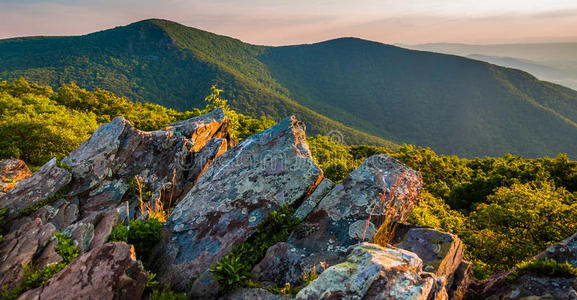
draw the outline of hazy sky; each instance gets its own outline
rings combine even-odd
[[[190,26],[238,38],[255,44],[280,45],[314,42],[344,36],[354,36],[389,43],[459,42],[472,43],[492,43],[577,41],[577,0],[567,0],[368,0],[169,0],[159,1],[145,0],[0,0],[0,38],[36,35],[78,35],[126,24],[148,18],[164,18]]]

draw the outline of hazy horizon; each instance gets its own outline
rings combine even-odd
[[[439,0],[434,2],[421,0],[399,3],[388,0],[364,0],[355,2],[340,0],[325,0],[313,2],[300,0],[271,2],[260,0],[229,0],[197,1],[169,0],[165,1],[137,0],[114,1],[108,0],[75,1],[70,0],[0,0],[0,39],[25,36],[54,35],[79,35],[123,25],[149,18],[159,18],[171,20],[187,26],[237,38],[249,43],[267,45],[283,45],[309,43],[350,36],[392,44],[455,43],[476,44],[542,43],[553,42],[577,42],[577,1],[552,1],[537,3],[515,0],[505,2],[494,0],[482,2],[470,0]]]

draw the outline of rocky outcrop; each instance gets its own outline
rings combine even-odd
[[[28,178],[32,174],[29,169],[25,162],[19,159],[6,159],[4,160],[0,160],[0,198],[16,186],[17,182],[24,179]]]
[[[71,166],[74,177],[71,187],[70,196],[79,196],[80,206],[84,214],[102,211],[118,205],[123,199],[138,198],[134,178],[139,178],[142,189],[150,191],[153,198],[161,197],[175,204],[191,185],[210,161],[237,143],[231,138],[224,113],[221,108],[212,112],[195,118],[172,124],[158,131],[146,132],[138,130],[122,117],[117,117],[107,124],[100,126],[90,138],[62,161]],[[129,188],[133,189],[131,195],[125,195]],[[211,146],[206,150],[202,151],[206,145]]]
[[[35,257],[40,253],[53,237],[56,229],[52,224],[42,224],[41,219],[33,219],[29,218],[20,228],[7,234],[0,245],[0,287],[6,286],[10,288],[14,287],[20,282],[22,273],[24,266],[32,262]]]
[[[354,248],[351,253],[344,262],[330,267],[326,270],[315,280],[299,292],[295,298],[304,300],[333,299],[417,299],[441,298],[432,294],[437,281],[433,274],[422,272],[422,262],[416,254],[398,248],[382,247],[374,244],[362,243]]]
[[[264,289],[256,288],[240,288],[230,294],[221,298],[224,300],[246,300],[250,299],[261,300],[285,300],[294,299],[290,296],[286,295],[273,294]]]
[[[264,260],[255,267],[254,274],[257,279],[274,283],[281,286],[288,282],[298,286],[301,281],[300,276],[293,276],[314,267],[318,270],[322,270],[321,262],[333,265],[343,261],[353,245],[365,241],[373,241],[373,237],[385,219],[384,215],[389,214],[390,221],[402,221],[407,217],[415,204],[422,185],[421,175],[398,161],[386,155],[376,155],[367,159],[364,163],[345,178],[328,193],[297,228],[285,245],[274,246],[268,253]],[[285,270],[277,273],[276,270]]]
[[[531,273],[531,272],[518,276],[511,276],[517,272],[518,268],[516,266],[508,271],[495,275],[484,281],[473,284],[466,294],[464,299],[577,299],[577,277],[573,276],[565,277],[554,277],[547,274]],[[551,246],[541,253],[534,257],[534,259],[553,259],[560,263],[569,262],[573,267],[577,267],[577,234],[574,235],[565,240]]]
[[[20,181],[17,186],[10,191],[0,199],[0,208],[8,208],[8,214],[11,218],[16,217],[22,209],[32,205],[37,202],[45,199],[53,195],[70,182],[71,178],[71,174],[65,169],[58,167],[56,159],[53,158],[27,179]]]
[[[141,265],[136,259],[133,247],[124,243],[107,243],[79,257],[40,287],[25,293],[19,299],[44,299],[48,300],[53,299],[141,299],[149,275],[144,272]]]
[[[165,226],[168,235],[165,247],[161,252],[160,264],[163,268],[162,276],[163,280],[170,281],[175,287],[183,291],[194,278],[200,277],[193,286],[193,293],[204,295],[215,292],[214,283],[207,274],[210,266],[229,252],[232,246],[245,241],[268,214],[283,205],[298,204],[317,187],[322,178],[322,171],[313,161],[305,139],[305,126],[292,117],[284,120],[268,130],[251,136],[234,148],[218,157],[199,178],[196,184],[179,204],[175,208]]]
[[[461,240],[456,236],[452,234],[439,231],[432,228],[409,225],[410,224],[396,224],[396,239],[393,243],[394,246],[415,253],[423,262],[423,271],[434,273],[442,283],[441,286],[443,292],[451,295],[451,299],[462,299],[465,291],[470,283],[471,279],[471,273],[470,262],[463,261],[464,249]]]

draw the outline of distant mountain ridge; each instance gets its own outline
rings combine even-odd
[[[202,100],[213,83],[224,89],[232,107],[240,112],[254,116],[266,115],[278,120],[294,113],[307,124],[309,134],[342,132],[344,142],[395,146],[392,142],[429,146],[441,153],[470,157],[511,153],[534,157],[565,152],[577,158],[577,91],[540,80],[527,73],[461,57],[410,50],[355,38],[344,38],[314,44],[279,47],[258,46],[164,20],[152,19],[82,36],[68,37],[37,37],[0,40],[0,80],[9,80],[23,76],[34,81],[55,86],[71,81],[89,89],[103,88],[138,101],[149,101],[182,110],[202,106]]]

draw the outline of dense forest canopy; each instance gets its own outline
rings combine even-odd
[[[527,159],[520,156],[506,155],[502,157],[466,159],[455,156],[437,155],[432,149],[405,145],[397,149],[363,145],[344,145],[329,137],[317,135],[307,138],[314,159],[324,171],[326,177],[338,182],[366,158],[377,153],[384,153],[396,158],[422,173],[426,189],[420,194],[420,204],[413,212],[409,221],[416,224],[425,225],[458,234],[465,244],[467,257],[474,262],[475,275],[480,278],[505,270],[545,249],[548,245],[566,238],[577,231],[577,162],[569,159],[565,153],[552,158]],[[123,116],[140,129],[149,130],[158,129],[173,122],[197,116],[218,107],[225,109],[233,135],[241,139],[272,126],[274,122],[266,118],[255,119],[236,112],[228,107],[228,102],[220,97],[221,91],[214,87],[204,102],[205,108],[182,112],[156,105],[133,102],[103,90],[88,91],[73,84],[65,84],[56,91],[49,87],[30,83],[21,79],[10,83],[0,82],[0,158],[20,157],[30,165],[38,167],[52,157],[62,158],[88,138],[99,125],[117,116]]]
[[[277,121],[293,113],[306,123],[310,133],[327,135],[332,130],[340,130],[347,144],[365,144],[391,147],[403,143],[430,147],[439,153],[471,158],[478,156],[501,156],[509,152],[530,157],[553,156],[560,152],[566,153],[574,160],[577,156],[577,91],[539,80],[527,73],[461,57],[410,50],[360,39],[346,38],[312,44],[281,47],[258,46],[164,20],[152,19],[82,36],[21,38],[0,40],[0,78],[10,80],[21,77],[56,88],[71,81],[92,91],[102,88],[140,102],[151,102],[182,111],[203,106],[202,99],[213,84],[224,90],[223,97],[231,100],[229,104],[234,111],[253,116],[264,116]]]

